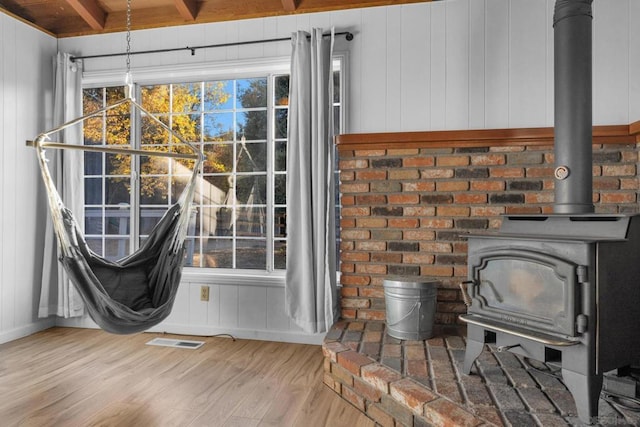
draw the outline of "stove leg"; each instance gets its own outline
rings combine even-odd
[[[463,373],[467,375],[471,374],[471,369],[474,362],[477,358],[482,352],[484,348],[484,342],[480,342],[473,340],[468,339],[466,345],[465,357],[464,362],[463,369]]]
[[[577,373],[566,369],[562,369],[562,377],[565,384],[573,396],[577,410],[579,419],[586,424],[591,424],[597,422],[598,408],[598,403],[603,383],[603,379],[602,375],[586,375]]]

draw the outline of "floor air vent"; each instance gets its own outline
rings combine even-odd
[[[194,349],[201,347],[205,342],[201,341],[179,340],[177,339],[155,338],[145,344],[147,345],[160,346],[181,348]]]

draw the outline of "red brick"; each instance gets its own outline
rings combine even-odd
[[[414,156],[420,153],[419,149],[413,148],[399,148],[395,149],[389,149],[386,153],[390,156],[403,156],[401,157]]]
[[[338,393],[341,393],[341,384],[332,377],[330,373],[324,373],[323,378],[323,383],[333,390]]]
[[[386,315],[385,311],[381,310],[358,310],[357,317],[358,319],[369,320],[385,320],[386,316]]]
[[[452,253],[452,247],[451,243],[437,242],[422,242],[420,246],[420,250],[425,252],[438,253]]]
[[[402,379],[402,374],[376,363],[368,365],[362,367],[361,372],[362,379],[369,384],[384,393],[389,393],[389,383]]]
[[[525,176],[524,169],[520,168],[500,167],[490,168],[490,177],[511,178],[517,178]]]
[[[487,194],[477,194],[464,193],[460,194],[454,194],[454,203],[459,204],[474,204],[487,203],[488,198]]]
[[[360,264],[356,265],[356,271],[357,273],[380,274],[386,274],[387,272],[387,266],[385,265],[369,264]]]
[[[341,184],[340,189],[342,193],[366,193],[370,191],[370,187],[368,183],[354,183],[344,184],[345,183]]]
[[[369,384],[365,382],[359,378],[355,378],[353,386],[355,391],[362,396],[367,400],[374,402],[380,401],[382,393],[378,390]]]
[[[436,183],[428,181],[421,181],[417,182],[406,182],[402,183],[402,188],[404,192],[429,192],[434,191],[436,187]]]
[[[435,240],[435,232],[427,230],[408,230],[403,233],[403,240]]]
[[[356,226],[359,228],[383,228],[387,227],[387,220],[384,218],[375,218],[370,217],[366,218],[360,218],[356,220]]]
[[[356,250],[365,251],[382,251],[386,250],[387,243],[383,241],[358,241],[355,245]]]
[[[354,159],[350,160],[343,160],[339,161],[339,170],[356,169],[361,169],[368,168],[369,166],[369,161],[365,159]]]
[[[445,229],[452,228],[454,224],[452,219],[445,219],[436,218],[432,219],[421,219],[421,227],[424,228]]]
[[[421,275],[426,276],[432,276],[449,277],[453,276],[453,267],[448,266],[427,265],[429,266],[421,266]]]
[[[357,297],[358,295],[358,288],[356,287],[348,287],[342,286],[340,289],[340,293],[342,297]]]
[[[376,195],[368,194],[366,195],[359,195],[355,196],[355,203],[358,205],[377,205],[386,204],[387,199],[385,195],[381,194]]]
[[[620,189],[625,190],[637,190],[640,188],[639,184],[639,180],[636,178],[623,178],[621,179],[620,180]]]
[[[405,206],[403,209],[403,214],[406,218],[406,216],[434,216],[437,210],[433,207],[419,206]]]
[[[411,253],[405,253],[402,257],[402,262],[408,264],[433,264],[435,257],[429,254]]]
[[[380,408],[377,404],[369,405],[366,414],[371,418],[379,425],[382,427],[395,427],[395,422],[393,417]]]
[[[604,193],[604,192],[600,195],[602,203],[636,203],[636,193]]]
[[[407,378],[391,383],[390,392],[392,397],[409,408],[413,411],[419,414],[423,414],[423,409],[425,404],[439,398],[436,394],[430,391],[424,386],[408,378]]]
[[[371,254],[371,261],[379,263],[402,263],[402,253],[390,253],[386,252],[384,253],[375,253]]]
[[[351,207],[343,207],[341,210],[341,216],[346,217],[357,216],[355,217],[369,216],[371,212],[371,211],[370,207],[359,207],[353,206]]]
[[[402,218],[398,219],[389,219],[388,222],[388,227],[391,228],[417,228],[419,225],[419,221],[418,219],[410,218]]]
[[[341,259],[345,261],[352,262],[364,262],[369,261],[370,258],[369,253],[363,252],[347,252],[343,251],[341,255]]]
[[[636,165],[604,165],[602,168],[602,172],[603,176],[632,176],[636,174]]]
[[[387,154],[386,150],[382,149],[372,150],[374,149],[370,150],[356,150],[354,151],[354,155],[358,157],[377,157],[384,156]]]
[[[341,366],[335,363],[332,363],[331,368],[331,373],[334,379],[340,382],[349,386],[353,386],[353,376],[350,371],[347,370]]]
[[[363,397],[359,395],[353,390],[346,386],[342,388],[342,397],[362,412],[365,412],[366,407],[365,406],[365,402]]]
[[[352,239],[357,240],[362,240],[369,239],[370,237],[370,232],[366,230],[342,230],[341,233],[341,238],[344,240],[348,240]]]
[[[333,362],[337,362],[337,354],[344,351],[348,350],[344,345],[339,342],[325,342],[322,347],[324,357],[328,358]]]
[[[483,422],[475,416],[461,407],[445,399],[439,399],[426,403],[424,409],[424,417],[435,426],[442,427],[456,427],[463,426],[470,427],[482,424]]]
[[[420,199],[419,195],[415,194],[389,194],[388,197],[388,203],[393,204],[402,204],[406,205],[411,204],[415,204],[419,203]]]
[[[420,173],[418,170],[410,169],[402,169],[398,170],[389,170],[389,180],[416,180],[420,178]]]
[[[351,263],[342,262],[340,265],[340,271],[343,273],[354,273],[355,271],[355,264]]]
[[[353,181],[355,180],[355,173],[352,171],[344,171],[340,172],[340,182],[344,182]]]
[[[371,304],[370,299],[352,298],[347,299],[343,298],[340,302],[342,308],[356,308],[354,309],[363,308],[369,308]]]
[[[342,366],[353,374],[360,375],[361,368],[369,364],[373,363],[373,360],[362,354],[356,351],[345,351],[337,354],[337,358],[338,364]]]
[[[446,192],[467,191],[469,188],[469,181],[437,181],[436,184],[436,190],[440,192]]]
[[[428,363],[424,360],[406,360],[406,372],[410,377],[417,378],[429,378]]]
[[[470,160],[469,156],[440,156],[436,158],[436,164],[439,166],[466,166],[470,164]]]
[[[474,217],[485,216],[498,216],[505,213],[505,207],[501,206],[494,207],[480,206],[471,206],[470,216]]]
[[[525,150],[525,146],[492,146],[488,148],[490,152],[520,152]]]
[[[468,217],[471,208],[462,206],[438,206],[436,212],[437,210],[437,215],[442,216],[447,216]]]
[[[384,298],[384,289],[382,288],[372,287],[369,287],[365,288],[361,288],[360,291],[360,295],[364,297],[375,298]]]
[[[341,275],[340,280],[341,284],[344,285],[368,285],[370,282],[370,277],[358,275]]]
[[[427,167],[435,165],[435,161],[434,157],[430,157],[424,156],[426,157],[408,157],[403,159],[403,167]]]
[[[548,203],[553,203],[554,199],[554,193],[534,192],[532,193],[525,193],[525,203],[531,204]]]
[[[356,179],[359,180],[369,181],[374,180],[383,180],[387,179],[387,170],[364,170],[356,172]]]
[[[526,176],[529,177],[552,177],[553,175],[553,168],[551,167],[533,167],[531,168],[527,168],[526,171]]]
[[[343,206],[347,206],[355,204],[355,197],[351,195],[345,195],[341,196],[341,203]]]
[[[503,181],[471,181],[471,191],[500,191],[506,189],[506,183]]]
[[[433,169],[426,169],[421,171],[421,177],[424,179],[435,179],[450,178],[454,177],[454,169],[439,169],[435,168]]]
[[[356,310],[350,309],[342,309],[341,312],[341,317],[345,319],[355,319],[357,315],[357,314]]]
[[[487,166],[492,165],[505,165],[506,160],[504,155],[494,154],[488,154],[484,155],[474,155],[471,159],[471,165],[483,165]]]

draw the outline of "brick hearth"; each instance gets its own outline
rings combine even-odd
[[[499,353],[490,345],[478,358],[470,376],[461,374],[461,366],[465,348],[464,339],[447,328],[439,328],[434,338],[424,341],[397,340],[386,334],[384,322],[376,321],[361,322],[344,320],[337,323],[327,335],[323,347],[325,358],[325,384],[381,426],[473,426],[490,425],[519,427],[530,426],[546,427],[580,425],[572,396],[559,379],[552,375],[551,367],[532,361],[528,363],[520,357],[508,352]],[[617,408],[601,398],[599,408],[599,426],[640,426],[640,413]]]

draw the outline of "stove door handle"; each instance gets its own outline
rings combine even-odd
[[[475,281],[471,280],[467,280],[462,282],[461,282],[459,286],[461,290],[462,296],[463,301],[468,308],[472,305],[472,299],[468,292],[467,285],[472,284],[470,285],[475,285]]]

